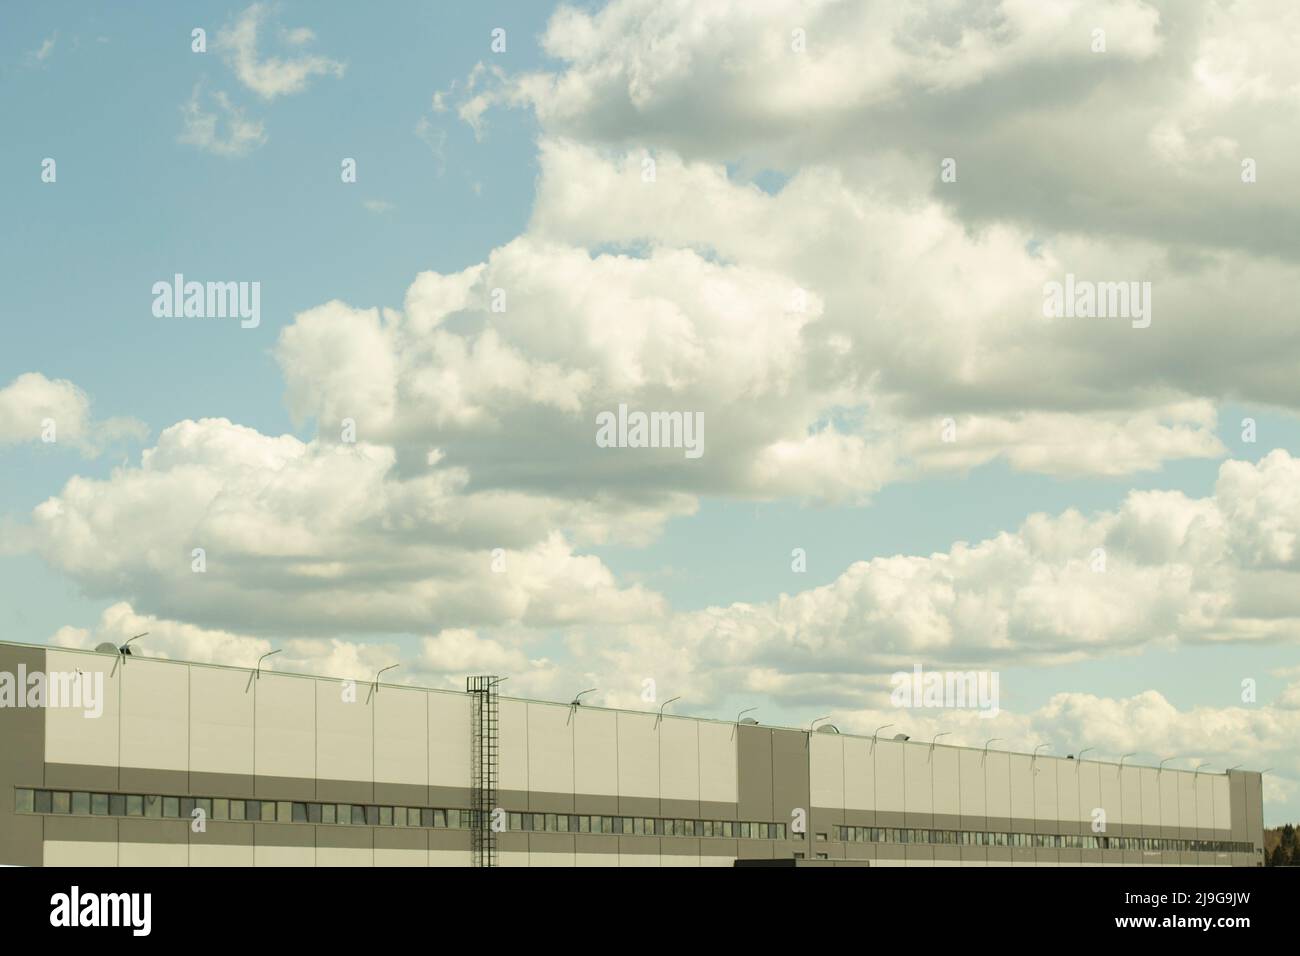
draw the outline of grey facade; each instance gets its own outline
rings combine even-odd
[[[731,865],[736,858],[787,858],[872,865],[1255,865],[1262,860],[1262,799],[1259,773],[1211,774],[961,748],[504,698],[500,702],[500,865]],[[0,707],[0,863],[26,865],[470,865],[471,698],[464,693],[345,681],[17,644],[0,644],[0,672],[103,674],[103,714],[91,719],[75,708]]]

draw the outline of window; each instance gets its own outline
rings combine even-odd
[[[180,815],[180,808],[179,799],[175,797],[162,797],[162,816],[169,818],[178,818]]]
[[[52,795],[50,791],[46,790],[38,790],[34,792],[34,812],[41,814],[48,814],[52,812]]]
[[[389,826],[393,825],[393,809],[390,807],[380,807],[378,821],[380,826]]]
[[[54,791],[52,795],[52,812],[58,814],[66,814],[70,812],[71,800],[71,795],[67,792]]]
[[[367,810],[374,811],[373,807],[368,808],[361,805],[351,805],[351,822],[355,825],[366,825],[367,821]],[[374,813],[374,819],[377,820],[377,813]]]
[[[324,824],[334,824],[338,821],[337,812],[337,805],[332,803],[320,805],[320,822]]]
[[[308,809],[306,803],[297,802],[293,802],[291,809],[291,821],[298,823],[303,823],[308,822]]]
[[[434,825],[434,817],[435,811],[431,809],[421,809],[420,814],[420,825],[427,828],[432,828]]]
[[[244,816],[240,818],[250,821],[257,821],[261,819],[262,813],[262,802],[255,800],[244,801]]]
[[[229,819],[232,821],[243,821],[247,818],[248,810],[248,802],[241,800],[231,800],[229,803]]]
[[[230,813],[231,801],[225,798],[215,798],[212,802],[212,818],[215,820],[227,820],[232,819]]]
[[[71,803],[71,811],[74,814],[87,815],[90,813],[90,795],[86,792],[73,792]]]
[[[34,806],[34,791],[31,789],[19,788],[16,790],[15,803],[15,812],[33,812]]]
[[[263,803],[262,821],[267,822],[274,822],[278,820],[281,822],[290,822],[292,819],[292,803],[287,801],[273,802],[268,801]],[[270,811],[269,816],[266,808],[270,807]]]
[[[417,827],[421,826],[422,813],[420,809],[416,808],[407,808],[407,825],[411,827]]]
[[[109,811],[109,794],[96,793],[91,795],[91,813],[95,815],[108,815]]]
[[[818,832],[815,836],[816,842],[827,842],[827,834],[823,832]]]
[[[126,815],[129,816],[139,817],[144,815],[144,800],[142,796],[138,795],[128,795],[126,798]]]
[[[199,798],[195,800],[195,809],[200,809],[206,818],[211,819],[213,815],[213,800],[210,798]]]
[[[126,815],[127,809],[127,799],[124,795],[114,794],[109,796],[109,813],[113,816],[122,816]]]
[[[182,818],[192,819],[194,810],[196,807],[196,799],[191,797],[180,798],[180,814]]]

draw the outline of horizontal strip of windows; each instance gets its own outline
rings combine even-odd
[[[471,821],[469,810],[382,806],[345,803],[328,803],[91,792],[16,788],[15,811],[40,814],[100,816],[191,820],[200,809],[204,819],[225,822],[299,823],[368,826],[395,826],[454,829],[468,827]]]
[[[68,791],[28,788],[15,788],[15,808],[19,813],[190,820],[201,810],[203,819],[215,821],[466,829],[474,825],[474,810],[350,804]],[[531,832],[785,840],[788,830],[785,823],[749,822],[620,816],[512,812],[503,810],[499,828],[512,831]]]
[[[786,840],[787,828],[785,823],[746,822],[715,820],[667,819],[646,817],[581,815],[512,812],[507,815],[509,831],[598,833],[633,836],[665,836],[773,840]]]
[[[1253,848],[1249,842],[1193,840],[1162,838],[1102,836],[1093,834],[1049,834],[1010,832],[938,830],[911,828],[884,828],[853,826],[837,826],[836,835],[839,841],[857,843],[890,843],[1027,848],[1104,849],[1137,851],[1251,853]]]

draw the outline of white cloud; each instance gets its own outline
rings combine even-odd
[[[268,139],[263,122],[248,119],[243,110],[234,104],[224,92],[217,91],[208,97],[215,109],[205,109],[200,87],[196,85],[189,100],[182,106],[183,128],[177,141],[220,156],[237,157],[245,155],[264,144]]]
[[[1050,666],[1135,652],[1149,647],[1228,642],[1300,642],[1300,560],[1293,545],[1300,530],[1300,461],[1279,449],[1256,463],[1226,461],[1212,497],[1196,500],[1176,491],[1133,491],[1118,510],[1086,516],[1074,511],[1031,515],[1019,528],[976,543],[956,542],[946,553],[881,557],[855,563],[831,583],[766,602],[677,613],[665,620],[591,632],[575,627],[570,638],[572,652],[622,704],[636,698],[640,676],[650,674],[698,702],[744,691],[787,702],[863,703],[879,693],[882,675],[923,662],[926,667],[963,669]]]
[[[544,497],[466,488],[467,476],[460,468],[433,468],[406,479],[396,474],[393,450],[372,444],[304,443],[290,436],[270,437],[223,420],[184,421],[165,430],[135,468],[120,468],[104,480],[77,478],[33,511],[33,534],[40,554],[98,595],[127,596],[139,611],[239,632],[316,634],[418,632],[434,620],[450,626],[518,622],[535,627],[652,618],[662,614],[662,599],[637,587],[621,587],[598,558],[577,554],[557,528],[569,527],[588,537],[601,537],[626,523],[634,528],[643,520],[635,512]],[[194,572],[194,549],[204,549],[207,571]]]
[[[263,3],[255,3],[242,12],[233,25],[219,32],[214,47],[224,54],[239,81],[247,88],[268,101],[279,96],[297,94],[307,89],[313,77],[324,75],[343,76],[345,64],[320,55],[299,55],[288,57],[263,56],[258,53],[259,35],[270,9]],[[311,42],[315,35],[309,28],[299,28],[283,33],[286,43],[296,48]]]
[[[58,37],[58,33],[56,32],[49,37],[45,39],[37,49],[28,52],[26,56],[29,63],[42,64],[51,56],[55,47]]]
[[[147,425],[130,418],[92,419],[89,397],[72,382],[62,379],[51,380],[39,373],[24,373],[0,389],[0,446],[28,443],[44,443],[72,447],[88,457],[96,456],[112,445],[125,440],[142,440],[147,434]]]

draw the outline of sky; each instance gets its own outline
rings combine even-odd
[[[825,715],[847,733],[891,723],[915,737],[1029,750],[1264,770],[1266,823],[1300,819],[1300,344],[1294,302],[1300,252],[1299,12],[1290,3],[942,2],[612,0],[608,3],[385,4],[6,5],[0,35],[0,255],[6,282],[0,334],[0,637],[79,647],[142,633],[144,654],[243,665],[276,648],[281,670],[363,677],[460,688],[467,673],[509,674],[512,694],[629,707],[728,718],[749,707],[762,722],[802,727]],[[997,672],[1001,712],[893,706],[890,675],[911,669]],[[700,417],[704,451],[599,444],[597,417],[620,407]],[[257,318],[156,315],[154,285],[256,282]],[[1150,284],[1149,314],[1045,315],[1047,288],[1066,281]]]

